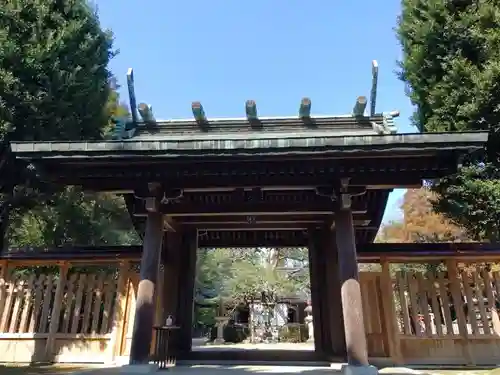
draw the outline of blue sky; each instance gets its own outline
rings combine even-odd
[[[156,118],[191,118],[191,101],[201,101],[208,117],[243,117],[245,100],[256,100],[259,116],[283,116],[296,114],[301,98],[308,97],[312,99],[312,113],[318,115],[349,114],[358,95],[369,95],[371,79],[371,60],[377,60],[380,66],[377,105],[378,111],[400,110],[402,116],[396,121],[400,133],[415,132],[408,122],[413,108],[404,92],[404,85],[396,77],[397,62],[401,53],[394,31],[400,8],[400,0],[385,0],[381,2],[362,0],[254,0],[250,2],[233,0],[185,0],[179,1],[157,0],[96,0],[102,26],[111,29],[115,35],[115,46],[120,52],[110,65],[121,86],[122,99],[127,100],[125,89],[126,70],[131,66],[134,70],[137,101],[151,104]],[[398,205],[403,191],[394,191],[387,206],[384,222],[400,216]]]

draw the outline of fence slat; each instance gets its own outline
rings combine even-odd
[[[72,315],[73,317],[71,325],[71,333],[75,333],[79,332],[81,317],[81,313],[82,301],[85,288],[86,284],[87,275],[81,273],[78,280],[78,285],[77,292],[75,298],[74,310]]]
[[[477,301],[477,305],[479,309],[480,316],[482,323],[482,334],[491,334],[489,323],[490,324],[484,303],[485,293],[483,282],[484,280],[479,277],[479,273],[475,270],[472,274],[472,278],[474,282],[475,286],[474,291],[475,297]]]
[[[85,293],[85,302],[83,312],[83,321],[82,325],[81,332],[85,334],[90,333],[89,331],[91,326],[91,315],[93,299],[95,285],[96,283],[96,278],[94,274],[91,274],[87,279],[88,284]]]
[[[442,311],[437,297],[437,293],[436,289],[439,288],[439,284],[437,283],[433,273],[429,271],[426,275],[427,285],[431,301],[431,305],[433,316],[433,320],[435,320],[431,323],[435,326],[437,336],[443,336],[443,326]]]
[[[29,278],[27,283],[24,289],[21,293],[21,296],[24,295],[24,300],[22,303],[22,312],[19,325],[18,332],[23,333],[29,332],[28,329],[29,319],[28,321],[29,316],[32,312],[33,306],[32,296],[35,283],[36,274],[32,274]]]
[[[54,279],[53,275],[48,275],[46,283],[45,292],[43,299],[43,304],[38,331],[40,333],[49,333],[49,317],[51,313],[51,308],[52,304],[51,303],[54,297],[55,292],[54,287],[55,287],[54,283]]]
[[[402,322],[402,326],[404,334],[410,335],[412,334],[411,327],[411,321],[409,313],[409,309],[406,292],[407,290],[407,286],[406,279],[403,273],[400,270],[396,275],[396,282],[401,306]]]

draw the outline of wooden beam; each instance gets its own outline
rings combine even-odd
[[[333,202],[319,199],[313,202],[304,202],[304,201],[285,203],[257,202],[259,203],[247,202],[232,202],[220,204],[208,204],[184,203],[161,205],[160,212],[174,218],[186,216],[226,216],[230,215],[239,216],[256,216],[275,215],[279,213],[283,216],[304,214],[311,215],[332,215],[334,208]],[[367,208],[365,202],[359,201],[353,209],[356,214],[366,213]],[[148,212],[137,205],[135,216],[144,216]]]
[[[257,111],[256,102],[252,100],[247,100],[245,106],[246,115],[248,120],[250,121],[254,121],[258,120],[258,115]]]
[[[149,105],[145,103],[140,103],[138,107],[138,110],[143,122],[148,123],[154,123],[156,122],[155,118],[153,114],[151,105]]]
[[[259,230],[305,230],[314,226],[320,226],[324,223],[313,222],[315,221],[291,222],[293,221],[286,222],[284,221],[280,223],[262,221],[264,222],[250,223],[218,223],[216,222],[199,224],[187,223],[183,225],[197,228],[199,230],[233,231],[236,230],[248,231]],[[364,230],[369,229],[377,230],[379,228],[365,226],[366,221],[355,222],[356,229]]]
[[[479,259],[483,261],[500,259],[500,248],[499,244],[472,242],[474,243],[365,243],[357,244],[358,258],[365,262],[376,263],[383,257],[392,263],[405,262],[424,262],[428,260],[440,261],[444,259],[455,258],[461,260],[474,260]],[[10,268],[21,265],[46,264],[53,264],[59,261],[68,261],[72,263],[90,263],[109,262],[114,263],[124,260],[138,260],[142,253],[142,246],[96,246],[80,247],[69,247],[48,249],[44,248],[14,248],[0,255],[0,261],[9,263]]]
[[[377,87],[378,83],[378,63],[375,59],[372,62],[372,80],[370,96],[370,116],[374,116],[376,112]]]
[[[137,105],[135,93],[134,82],[134,76],[133,69],[129,67],[127,74],[127,84],[129,96],[129,102],[131,115],[133,123],[135,124],[138,122],[137,113]]]
[[[364,114],[367,104],[367,98],[364,96],[359,96],[356,101],[356,102],[354,106],[352,115],[356,117],[360,117],[364,116]]]
[[[192,105],[192,112],[196,121],[199,123],[197,124],[205,123],[207,122],[207,118],[206,117],[205,112],[201,103],[199,102],[193,102]]]
[[[304,119],[305,118],[310,118],[311,110],[311,100],[308,98],[306,97],[302,99],[301,102],[299,110],[299,117]]]

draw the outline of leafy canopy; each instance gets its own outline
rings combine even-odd
[[[110,76],[108,65],[110,59],[113,55],[111,33],[101,29],[97,15],[85,0],[0,0],[0,136],[4,137],[10,132],[10,139],[18,140],[93,139],[101,137],[103,126],[107,121],[107,114],[105,108],[110,92],[108,83]]]
[[[500,2],[488,0],[403,0],[401,16],[398,23],[397,32],[403,51],[400,78],[406,83],[408,94],[416,108],[412,121],[419,130],[425,132],[445,131],[490,130],[500,124]],[[499,174],[497,167],[482,164],[485,155],[478,155],[465,161],[467,167],[456,176],[444,179],[435,184],[433,190],[439,194],[434,207],[455,223],[465,227],[477,239],[484,238],[492,240],[499,240],[500,219],[497,214],[500,210],[500,184],[497,179]]]
[[[110,116],[121,116],[127,113],[127,109],[120,105],[118,95],[111,85],[111,75],[107,65],[113,56],[111,32],[101,29],[97,15],[85,0],[0,0],[0,139],[23,140],[99,139],[111,126]],[[84,194],[76,187],[61,189],[51,186],[17,186],[13,194],[1,196],[2,233],[6,230],[11,246],[49,246],[72,245],[125,244],[137,242],[138,238],[133,230],[122,199],[108,194]],[[6,228],[6,216],[10,216],[10,228]]]

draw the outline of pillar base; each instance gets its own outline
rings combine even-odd
[[[351,365],[343,365],[341,368],[341,373],[344,375],[378,375],[378,369],[374,366],[370,365],[366,366],[359,365],[361,366]]]
[[[120,367],[119,373],[122,374],[146,374],[156,372],[159,370],[159,366],[156,364],[130,364],[132,365],[127,365]]]

